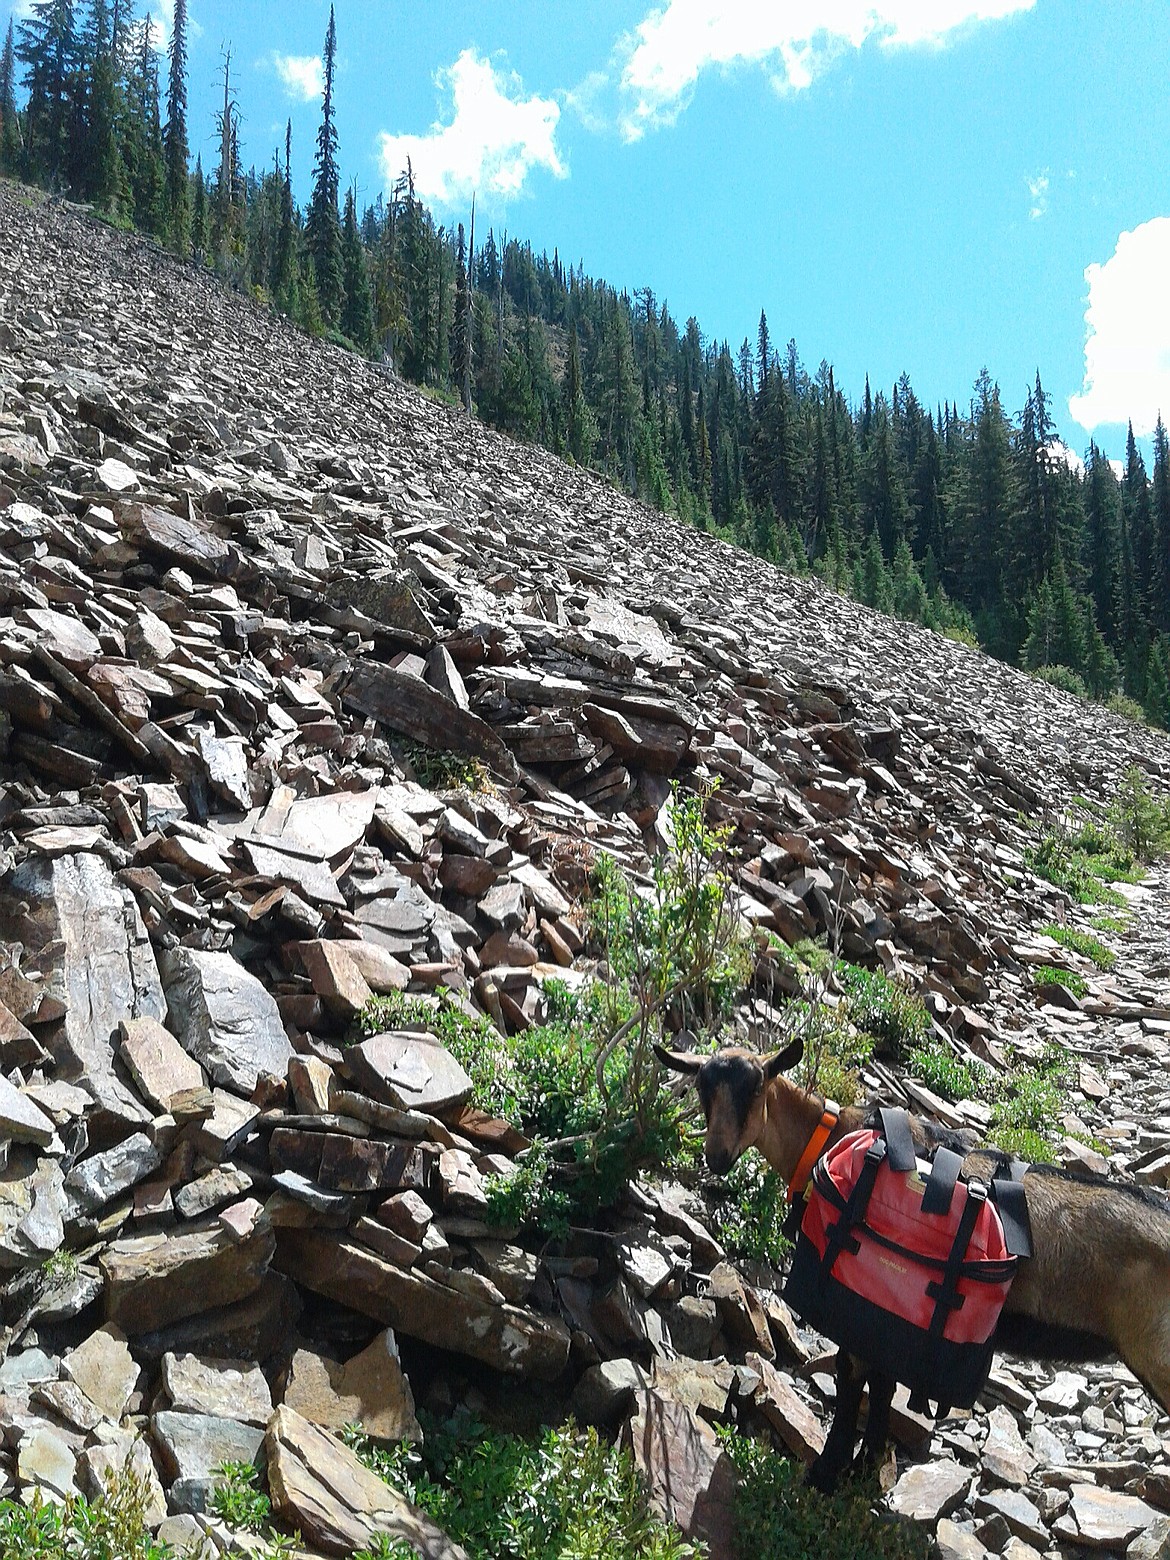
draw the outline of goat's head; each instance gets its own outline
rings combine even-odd
[[[757,1142],[766,1117],[765,1099],[770,1085],[781,1074],[798,1063],[803,1053],[803,1040],[798,1039],[770,1057],[733,1047],[705,1057],[654,1047],[661,1062],[671,1070],[694,1077],[707,1125],[705,1155],[710,1170],[724,1175],[741,1154]]]

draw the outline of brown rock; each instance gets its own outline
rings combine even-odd
[[[402,1370],[392,1329],[386,1329],[363,1351],[342,1364],[302,1348],[292,1356],[283,1402],[314,1424],[339,1432],[348,1424],[357,1423],[373,1439],[388,1442],[407,1440],[418,1444],[422,1439],[410,1386]]]
[[[661,1516],[677,1524],[688,1537],[705,1542],[710,1560],[732,1560],[738,1552],[734,1542],[736,1477],[733,1464],[719,1446],[714,1431],[690,1410],[652,1390],[639,1396],[636,1413],[622,1434],[638,1470],[646,1477],[652,1503]]]

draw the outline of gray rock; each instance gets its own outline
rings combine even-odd
[[[987,1560],[988,1552],[984,1546],[972,1533],[968,1532],[949,1519],[945,1518],[939,1522],[935,1537],[936,1560]]]
[[[1090,1548],[1117,1551],[1148,1531],[1159,1518],[1159,1513],[1144,1501],[1135,1496],[1081,1482],[1070,1487],[1071,1503],[1067,1511],[1053,1524],[1053,1531],[1061,1539]]]
[[[224,1462],[257,1463],[263,1449],[264,1430],[226,1418],[194,1413],[163,1411],[153,1414],[151,1421],[152,1435],[170,1484],[170,1505],[174,1512],[205,1512],[219,1478],[217,1471]]]
[[[115,1422],[121,1419],[139,1379],[139,1367],[130,1354],[124,1335],[114,1326],[108,1325],[96,1331],[78,1347],[64,1356],[61,1367],[63,1375],[73,1382],[102,1413]]]
[[[440,1116],[457,1111],[471,1095],[472,1082],[455,1058],[433,1036],[394,1032],[388,1032],[373,1037],[348,1051],[347,1060],[356,1080],[378,1099],[401,1109],[413,1109]]]
[[[263,1428],[271,1415],[273,1404],[268,1384],[258,1365],[244,1366],[232,1361],[200,1358],[190,1354],[179,1355],[169,1352],[162,1358],[161,1379],[174,1410],[234,1420]]]
[[[162,1154],[145,1133],[137,1133],[114,1147],[89,1157],[76,1166],[64,1180],[74,1214],[89,1212],[103,1207],[144,1179],[162,1163]]]
[[[115,880],[106,862],[96,854],[85,852],[51,858],[33,855],[12,871],[0,887],[0,929],[18,938],[47,961],[46,993],[60,1002],[63,1013],[52,1038],[60,1076],[81,1080],[100,1107],[124,1123],[139,1124],[148,1119],[146,1111],[114,1072],[114,1035],[125,1017],[163,1017],[165,1003],[151,944],[133,896]]]
[[[27,1095],[18,1090],[4,1077],[0,1075],[0,1142],[6,1137],[9,1141],[31,1143],[41,1147],[49,1145],[55,1136],[55,1129],[52,1121]]]
[[[888,1498],[889,1508],[898,1515],[922,1523],[933,1525],[942,1517],[948,1516],[964,1501],[972,1482],[972,1471],[951,1460],[944,1460],[912,1466],[899,1478]]]
[[[276,1002],[257,979],[229,954],[199,951],[180,947],[170,951],[163,961],[168,1010],[173,1028],[187,1051],[203,1065],[215,1082],[250,1097],[262,1072],[284,1078],[293,1051],[282,1024]]]

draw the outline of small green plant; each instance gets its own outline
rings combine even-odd
[[[211,1504],[213,1512],[232,1530],[260,1534],[270,1525],[271,1509],[269,1498],[258,1487],[259,1471],[254,1464],[227,1460],[216,1469],[217,1483],[212,1493]]]
[[[990,1141],[1022,1158],[1035,1162],[1050,1162],[1053,1157],[1052,1144],[1061,1136],[1060,1118],[1073,1077],[1073,1064],[1070,1057],[1057,1045],[1047,1045],[1035,1060],[1015,1064],[1005,1079],[1000,1079],[993,1108],[993,1121],[989,1136]]]
[[[829,1007],[818,994],[814,986],[811,1001],[795,1000],[786,1008],[786,1038],[804,1038],[804,1053],[793,1077],[799,1086],[832,1099],[842,1106],[856,1104],[861,1092],[860,1070],[873,1053],[875,1042],[873,1037],[849,1021],[842,1009]]]
[[[60,1285],[77,1276],[79,1269],[78,1259],[73,1252],[61,1248],[49,1256],[43,1264],[41,1271],[47,1283],[51,1285]]]
[[[76,1495],[61,1505],[44,1501],[36,1491],[28,1502],[0,1500],[0,1555],[17,1560],[172,1560],[172,1549],[154,1538],[146,1523],[148,1494],[144,1480],[127,1466],[108,1480],[104,1493],[91,1501]]]
[[[464,790],[474,794],[493,789],[490,773],[481,760],[447,751],[437,751],[415,743],[407,743],[404,747],[404,754],[420,785],[429,790],[436,791]]]
[[[1061,822],[1045,830],[1036,842],[1025,849],[1025,863],[1036,874],[1064,891],[1079,903],[1125,906],[1124,897],[1107,885],[1117,881],[1135,881],[1133,855],[1114,831],[1088,812],[1083,802],[1072,824]]]
[[[1112,969],[1116,962],[1116,955],[1098,939],[1079,929],[1062,924],[1050,923],[1040,928],[1040,933],[1053,939],[1063,946],[1081,954],[1092,962],[1100,969],[1106,971]]]
[[[1078,999],[1083,998],[1088,992],[1087,980],[1077,972],[1053,965],[1038,965],[1033,970],[1033,981],[1036,986],[1041,987],[1059,985]]]
[[[1149,863],[1170,853],[1170,798],[1155,799],[1140,768],[1132,765],[1124,776],[1110,810],[1110,819],[1119,837],[1137,861]]]
[[[377,1534],[369,1545],[353,1554],[352,1560],[416,1560],[416,1549],[403,1538],[392,1538],[386,1534]]]
[[[1108,935],[1123,936],[1129,931],[1128,919],[1120,915],[1112,915],[1101,913],[1092,917],[1090,924],[1097,931]]]
[[[755,1150],[749,1150],[736,1161],[720,1187],[721,1196],[715,1210],[719,1238],[735,1257],[780,1267],[791,1249],[791,1243],[782,1232],[788,1209],[783,1181]]]
[[[475,1560],[650,1560],[690,1560],[700,1552],[651,1510],[645,1486],[625,1453],[601,1440],[595,1430],[579,1431],[571,1424],[530,1438],[492,1432],[466,1415],[443,1424],[426,1421],[424,1447],[379,1448],[352,1433],[348,1438],[366,1465],[429,1514]]]
[[[720,1431],[721,1442],[740,1475],[736,1498],[735,1547],[740,1560],[807,1560],[814,1555],[829,1560],[925,1560],[931,1550],[931,1536],[913,1523],[895,1521],[875,1507],[873,1490],[852,1485],[828,1498],[806,1487],[801,1467],[759,1442],[731,1431]]]
[[[921,999],[904,985],[892,980],[883,973],[844,963],[840,968],[838,978],[846,997],[848,1013],[854,1024],[878,1041],[881,1048],[899,1060],[920,1043],[931,1033],[930,1017]]]
[[[990,1070],[984,1067],[977,1068],[960,1061],[939,1044],[915,1047],[907,1057],[906,1064],[911,1075],[919,1079],[933,1092],[950,1101],[957,1101],[984,1097],[990,1086]]]

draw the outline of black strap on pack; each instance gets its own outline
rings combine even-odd
[[[969,1244],[976,1223],[988,1196],[987,1188],[981,1182],[973,1180],[967,1183],[965,1204],[941,1280],[927,1284],[926,1294],[936,1302],[929,1329],[932,1336],[941,1336],[951,1312],[962,1307],[965,1298],[958,1294],[958,1287]]]
[[[904,1110],[891,1107],[880,1107],[879,1114],[882,1132],[888,1145],[888,1163],[894,1172],[907,1173],[916,1169],[916,1154],[908,1115]]]
[[[884,1138],[878,1137],[866,1152],[862,1166],[845,1207],[836,1222],[828,1228],[825,1249],[821,1262],[821,1281],[827,1281],[841,1252],[847,1248],[852,1254],[860,1250],[860,1243],[852,1234],[852,1229],[864,1219],[879,1170],[887,1158],[888,1144]]]
[[[1013,1159],[1010,1164],[998,1166],[992,1181],[990,1191],[999,1213],[1008,1252],[1011,1256],[1030,1258],[1033,1254],[1029,1217],[1023,1181],[1027,1167],[1023,1162]]]
[[[954,1193],[963,1163],[962,1155],[942,1146],[936,1150],[930,1175],[928,1179],[920,1210],[925,1214],[945,1216],[950,1212]]]

